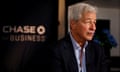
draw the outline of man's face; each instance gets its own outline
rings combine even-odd
[[[78,37],[77,38],[81,39],[82,41],[91,40],[92,40],[93,37],[96,29],[96,13],[92,12],[86,12],[82,14],[81,18],[77,21],[73,22],[74,24],[71,25],[71,28],[73,29],[71,29],[74,35]],[[76,24],[75,25],[75,23],[76,23]]]

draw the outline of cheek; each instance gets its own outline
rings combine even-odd
[[[78,26],[76,29],[77,33],[82,36],[85,36],[87,34],[88,30],[86,27],[82,26]]]
[[[82,24],[79,28],[79,31],[82,32],[87,32],[89,28],[88,26],[84,26],[84,24],[82,27]]]

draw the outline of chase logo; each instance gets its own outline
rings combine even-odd
[[[9,35],[6,37],[10,37],[5,39],[9,39],[11,41],[23,41],[21,42],[25,41],[40,42],[44,42],[46,39],[45,32],[46,34],[46,29],[44,25],[34,26],[32,25],[31,27],[30,25],[18,26],[14,25],[16,26],[5,25],[7,26],[4,26],[2,27],[2,31],[3,33]]]

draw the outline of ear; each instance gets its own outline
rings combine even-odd
[[[70,29],[74,29],[76,25],[76,21],[72,19],[70,21]]]

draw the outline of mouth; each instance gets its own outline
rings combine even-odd
[[[94,32],[87,32],[87,35],[92,36],[94,36]]]

